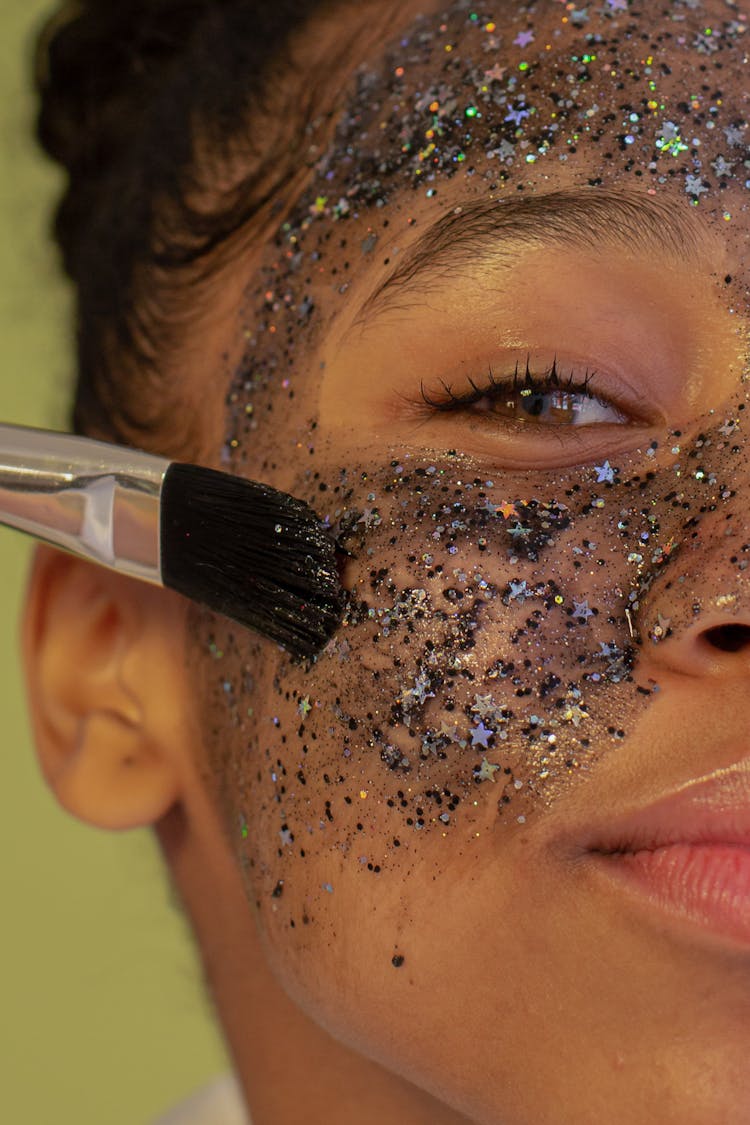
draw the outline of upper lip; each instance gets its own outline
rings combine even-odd
[[[591,833],[585,844],[587,851],[606,853],[623,853],[650,850],[681,844],[750,847],[750,756],[738,763],[693,780],[663,795],[649,805],[615,816]]]

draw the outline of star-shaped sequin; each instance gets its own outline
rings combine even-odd
[[[456,742],[459,740],[458,731],[456,725],[447,723],[445,720],[441,720],[440,727],[437,734],[442,738],[448,739],[450,741]]]
[[[488,781],[495,782],[495,774],[501,767],[498,765],[490,763],[486,758],[483,758],[481,765],[474,768],[473,774],[476,780],[480,781]]]
[[[502,81],[507,71],[507,67],[501,66],[498,63],[489,69],[485,70],[484,75],[485,79],[490,82],[495,81],[499,82]]]
[[[381,518],[376,509],[365,508],[362,515],[357,522],[357,525],[363,525],[367,529],[377,525],[381,522]]]
[[[531,529],[523,526],[517,521],[514,527],[508,529],[508,532],[514,539],[522,537],[529,533]]]
[[[519,32],[513,42],[516,46],[524,47],[529,46],[534,40],[534,33],[530,30],[528,30]]]
[[[685,193],[697,196],[708,192],[708,188],[703,182],[702,178],[699,175],[689,174],[685,176]]]
[[[481,720],[492,716],[496,710],[496,706],[490,694],[475,694],[475,701],[471,708],[471,713],[477,715]]]
[[[580,602],[574,602],[572,612],[572,616],[576,618],[582,618],[587,621],[593,615],[593,611],[589,607],[587,599]]]
[[[518,126],[519,126],[524,119],[530,116],[530,110],[522,106],[511,109],[504,119],[505,122],[510,122]]]
[[[671,623],[671,618],[665,618],[659,613],[656,622],[651,631],[650,635],[652,642],[657,643],[665,638]]]
[[[309,696],[306,696],[301,699],[298,705],[298,713],[305,719],[312,709]]]
[[[424,703],[426,699],[434,697],[434,693],[429,690],[429,679],[422,673],[415,678],[414,686],[405,692],[403,696],[408,697],[420,704]]]
[[[487,728],[480,722],[471,732],[471,743],[472,747],[480,745],[484,748],[488,748],[488,740],[493,736],[493,731]]]
[[[588,713],[583,706],[576,703],[572,703],[563,711],[562,716],[563,721],[570,722],[573,726],[578,727],[583,719],[588,718]]]
[[[723,155],[719,155],[712,163],[712,167],[717,176],[722,177],[730,175],[733,168],[733,164],[727,161]]]
[[[597,474],[597,483],[602,483],[607,482],[612,483],[614,480],[615,470],[610,465],[609,461],[606,459],[603,465],[594,467]]]

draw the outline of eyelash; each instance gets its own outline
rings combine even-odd
[[[596,372],[586,373],[582,382],[571,373],[567,379],[560,378],[555,359],[550,369],[538,376],[531,373],[528,356],[522,376],[517,363],[512,379],[497,380],[490,366],[488,370],[488,381],[486,385],[479,385],[469,376],[470,391],[458,395],[454,393],[450,385],[440,381],[446,397],[438,400],[431,397],[425,389],[424,383],[419,384],[422,403],[432,411],[448,412],[456,411],[485,399],[493,401],[501,400],[503,396],[524,391],[540,393],[558,390],[572,394],[583,394],[603,405],[619,409],[616,404],[592,394],[589,389]]]

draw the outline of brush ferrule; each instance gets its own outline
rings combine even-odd
[[[171,461],[140,452],[69,435],[2,425],[0,429],[0,521],[112,569],[161,585],[160,544],[160,500],[162,481]]]

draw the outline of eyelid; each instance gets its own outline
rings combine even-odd
[[[530,430],[543,431],[547,434],[556,429],[566,431],[565,441],[574,436],[568,431],[579,431],[575,436],[581,437],[580,431],[609,425],[625,428],[628,424],[640,426],[666,425],[666,419],[655,402],[639,394],[627,383],[627,394],[619,393],[624,380],[617,379],[613,388],[609,384],[613,381],[596,371],[587,370],[583,379],[577,379],[573,372],[568,376],[557,376],[557,385],[552,382],[553,373],[557,372],[557,360],[540,375],[534,375],[530,369],[530,356],[527,356],[526,367],[523,377],[519,377],[518,363],[513,374],[503,379],[498,379],[490,368],[485,383],[466,376],[471,390],[456,394],[452,385],[443,379],[437,380],[444,396],[441,401],[439,389],[427,387],[421,382],[419,400],[403,392],[400,396],[413,412],[424,418],[438,412],[459,412],[462,406],[469,406],[484,397],[499,397],[499,393],[511,391],[517,393],[525,387],[541,389],[548,393],[557,388],[573,393],[584,394],[604,405],[613,408],[625,418],[625,422],[601,422],[578,426],[571,426],[537,423],[532,420],[517,422],[507,419],[499,423],[504,429],[529,434]]]

